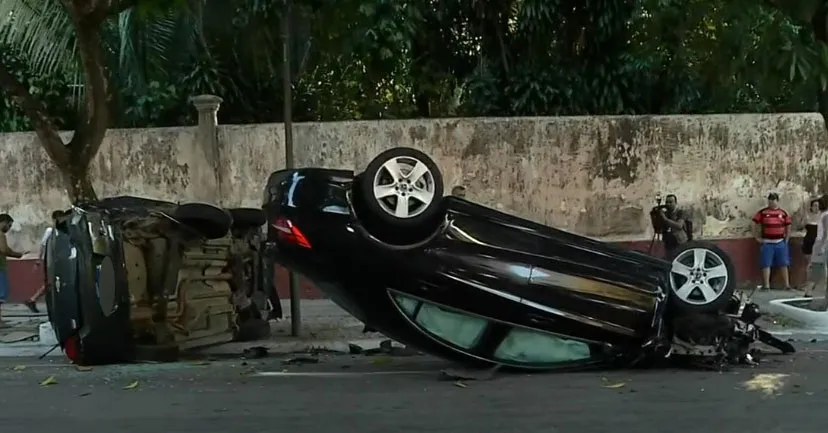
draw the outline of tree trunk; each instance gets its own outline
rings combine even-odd
[[[88,167],[80,166],[67,166],[57,166],[61,172],[68,196],[72,204],[77,204],[87,202],[96,201],[97,197],[96,193],[88,175]]]

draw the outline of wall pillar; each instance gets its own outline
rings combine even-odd
[[[196,195],[199,200],[219,204],[223,201],[223,195],[221,189],[222,181],[221,177],[217,114],[223,99],[215,95],[204,94],[191,97],[190,101],[198,111],[198,122],[196,134],[197,147],[203,151],[207,167],[198,167],[194,170],[200,173],[200,182]]]

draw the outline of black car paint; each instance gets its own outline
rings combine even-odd
[[[105,364],[121,362],[131,359],[132,351],[130,323],[130,303],[126,274],[120,242],[107,242],[108,252],[104,259],[94,256],[90,230],[107,229],[105,236],[120,240],[120,230],[115,226],[102,225],[102,215],[95,211],[87,212],[75,207],[70,213],[59,220],[47,243],[45,272],[49,287],[47,302],[49,316],[58,341],[67,353],[74,353],[78,357],[72,361],[81,364]],[[102,297],[108,301],[102,303]],[[67,345],[76,346],[70,349]]]
[[[528,328],[590,343],[594,350],[613,353],[615,348],[641,348],[662,332],[662,318],[666,307],[666,279],[671,263],[534,223],[450,195],[442,200],[445,218],[431,237],[417,245],[402,247],[387,244],[373,237],[370,228],[363,226],[349,193],[353,172],[321,169],[306,169],[274,172],[275,182],[267,187],[272,194],[266,207],[270,220],[284,216],[294,223],[311,243],[310,249],[279,241],[272,226],[268,240],[276,245],[276,261],[307,276],[337,303],[367,325],[397,339],[442,356],[467,361],[491,361],[494,348],[510,327]],[[422,333],[400,310],[390,295],[399,292],[449,308],[489,319],[493,322],[476,351],[465,352]]]

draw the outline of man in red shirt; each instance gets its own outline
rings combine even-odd
[[[760,245],[760,263],[764,288],[770,288],[770,271],[772,267],[780,271],[786,289],[790,289],[790,285],[788,268],[790,264],[790,257],[788,245],[792,220],[789,214],[778,206],[779,195],[771,192],[768,196],[768,206],[758,211],[753,218],[753,236]]]

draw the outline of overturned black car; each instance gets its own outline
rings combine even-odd
[[[669,262],[512,216],[453,196],[443,196],[442,174],[431,158],[416,149],[393,148],[376,156],[362,173],[316,168],[277,171],[270,176],[265,190],[268,236],[277,262],[308,277],[335,302],[371,328],[428,353],[469,364],[496,365],[532,369],[580,367],[592,364],[633,365],[665,358],[681,358],[712,365],[749,361],[751,344],[758,339],[788,354],[794,348],[755,326],[759,307],[735,296],[735,273],[728,255],[714,245],[702,242],[686,243]]]

